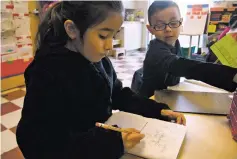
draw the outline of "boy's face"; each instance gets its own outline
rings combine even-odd
[[[178,9],[177,7],[169,7],[160,11],[155,12],[151,17],[151,25],[147,25],[147,28],[152,35],[155,35],[156,38],[170,45],[174,46],[175,43],[178,38],[180,33],[182,20]],[[167,27],[164,27],[164,24],[168,24],[168,23],[170,24],[165,26]]]

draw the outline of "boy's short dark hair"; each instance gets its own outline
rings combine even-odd
[[[151,15],[152,17],[154,13],[158,11],[162,11],[164,9],[171,7],[177,7],[177,8],[180,14],[180,11],[178,6],[175,2],[171,1],[154,1],[150,6],[148,10],[148,19],[150,26],[151,24]]]

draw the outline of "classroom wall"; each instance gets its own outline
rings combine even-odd
[[[148,20],[147,19],[148,2],[148,0],[141,0],[137,1],[139,0],[133,1],[123,0],[124,8],[137,9],[143,9],[144,11],[145,22],[143,23],[142,24],[142,32],[141,43],[141,47],[144,48],[147,46],[147,32],[146,25]]]
[[[18,73],[16,74],[12,74],[8,75],[11,77],[3,78],[1,80],[1,91],[3,91],[17,87],[21,86],[25,84],[24,79],[24,75],[22,74],[18,74]],[[33,50],[35,50],[35,34],[37,31],[39,22],[39,18],[33,14],[32,13],[34,9],[38,8],[38,4],[37,1],[29,1],[28,4],[30,22],[30,26],[31,38],[33,46]],[[16,63],[16,59],[15,61],[11,61],[9,65],[4,65],[4,68],[3,66],[3,62],[1,63],[2,67],[2,70],[1,75],[3,75],[3,71],[5,72],[9,72],[10,69],[10,72],[18,70],[23,71],[20,69],[25,68],[29,64],[30,60],[31,59],[27,58],[20,61],[19,59]],[[14,65],[15,64],[17,65]]]

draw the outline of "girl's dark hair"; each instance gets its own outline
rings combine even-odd
[[[65,45],[69,38],[65,30],[64,25],[65,20],[72,20],[75,24],[78,29],[79,29],[81,38],[83,38],[84,34],[88,28],[95,26],[104,21],[107,17],[110,11],[119,13],[123,12],[123,5],[121,1],[61,1],[56,4],[47,11],[39,27],[37,35],[37,47],[40,48],[43,44],[54,45],[52,46],[59,45]]]

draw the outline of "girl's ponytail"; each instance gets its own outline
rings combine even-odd
[[[62,46],[66,45],[66,44],[69,39],[64,27],[64,22],[67,20],[72,20],[75,24],[80,33],[80,37],[82,41],[85,33],[88,28],[93,27],[98,24],[105,20],[110,12],[116,12],[123,13],[123,6],[121,1],[62,1],[55,4],[55,5],[48,9],[39,27],[37,35],[37,46],[39,50],[43,45],[52,46]]]

